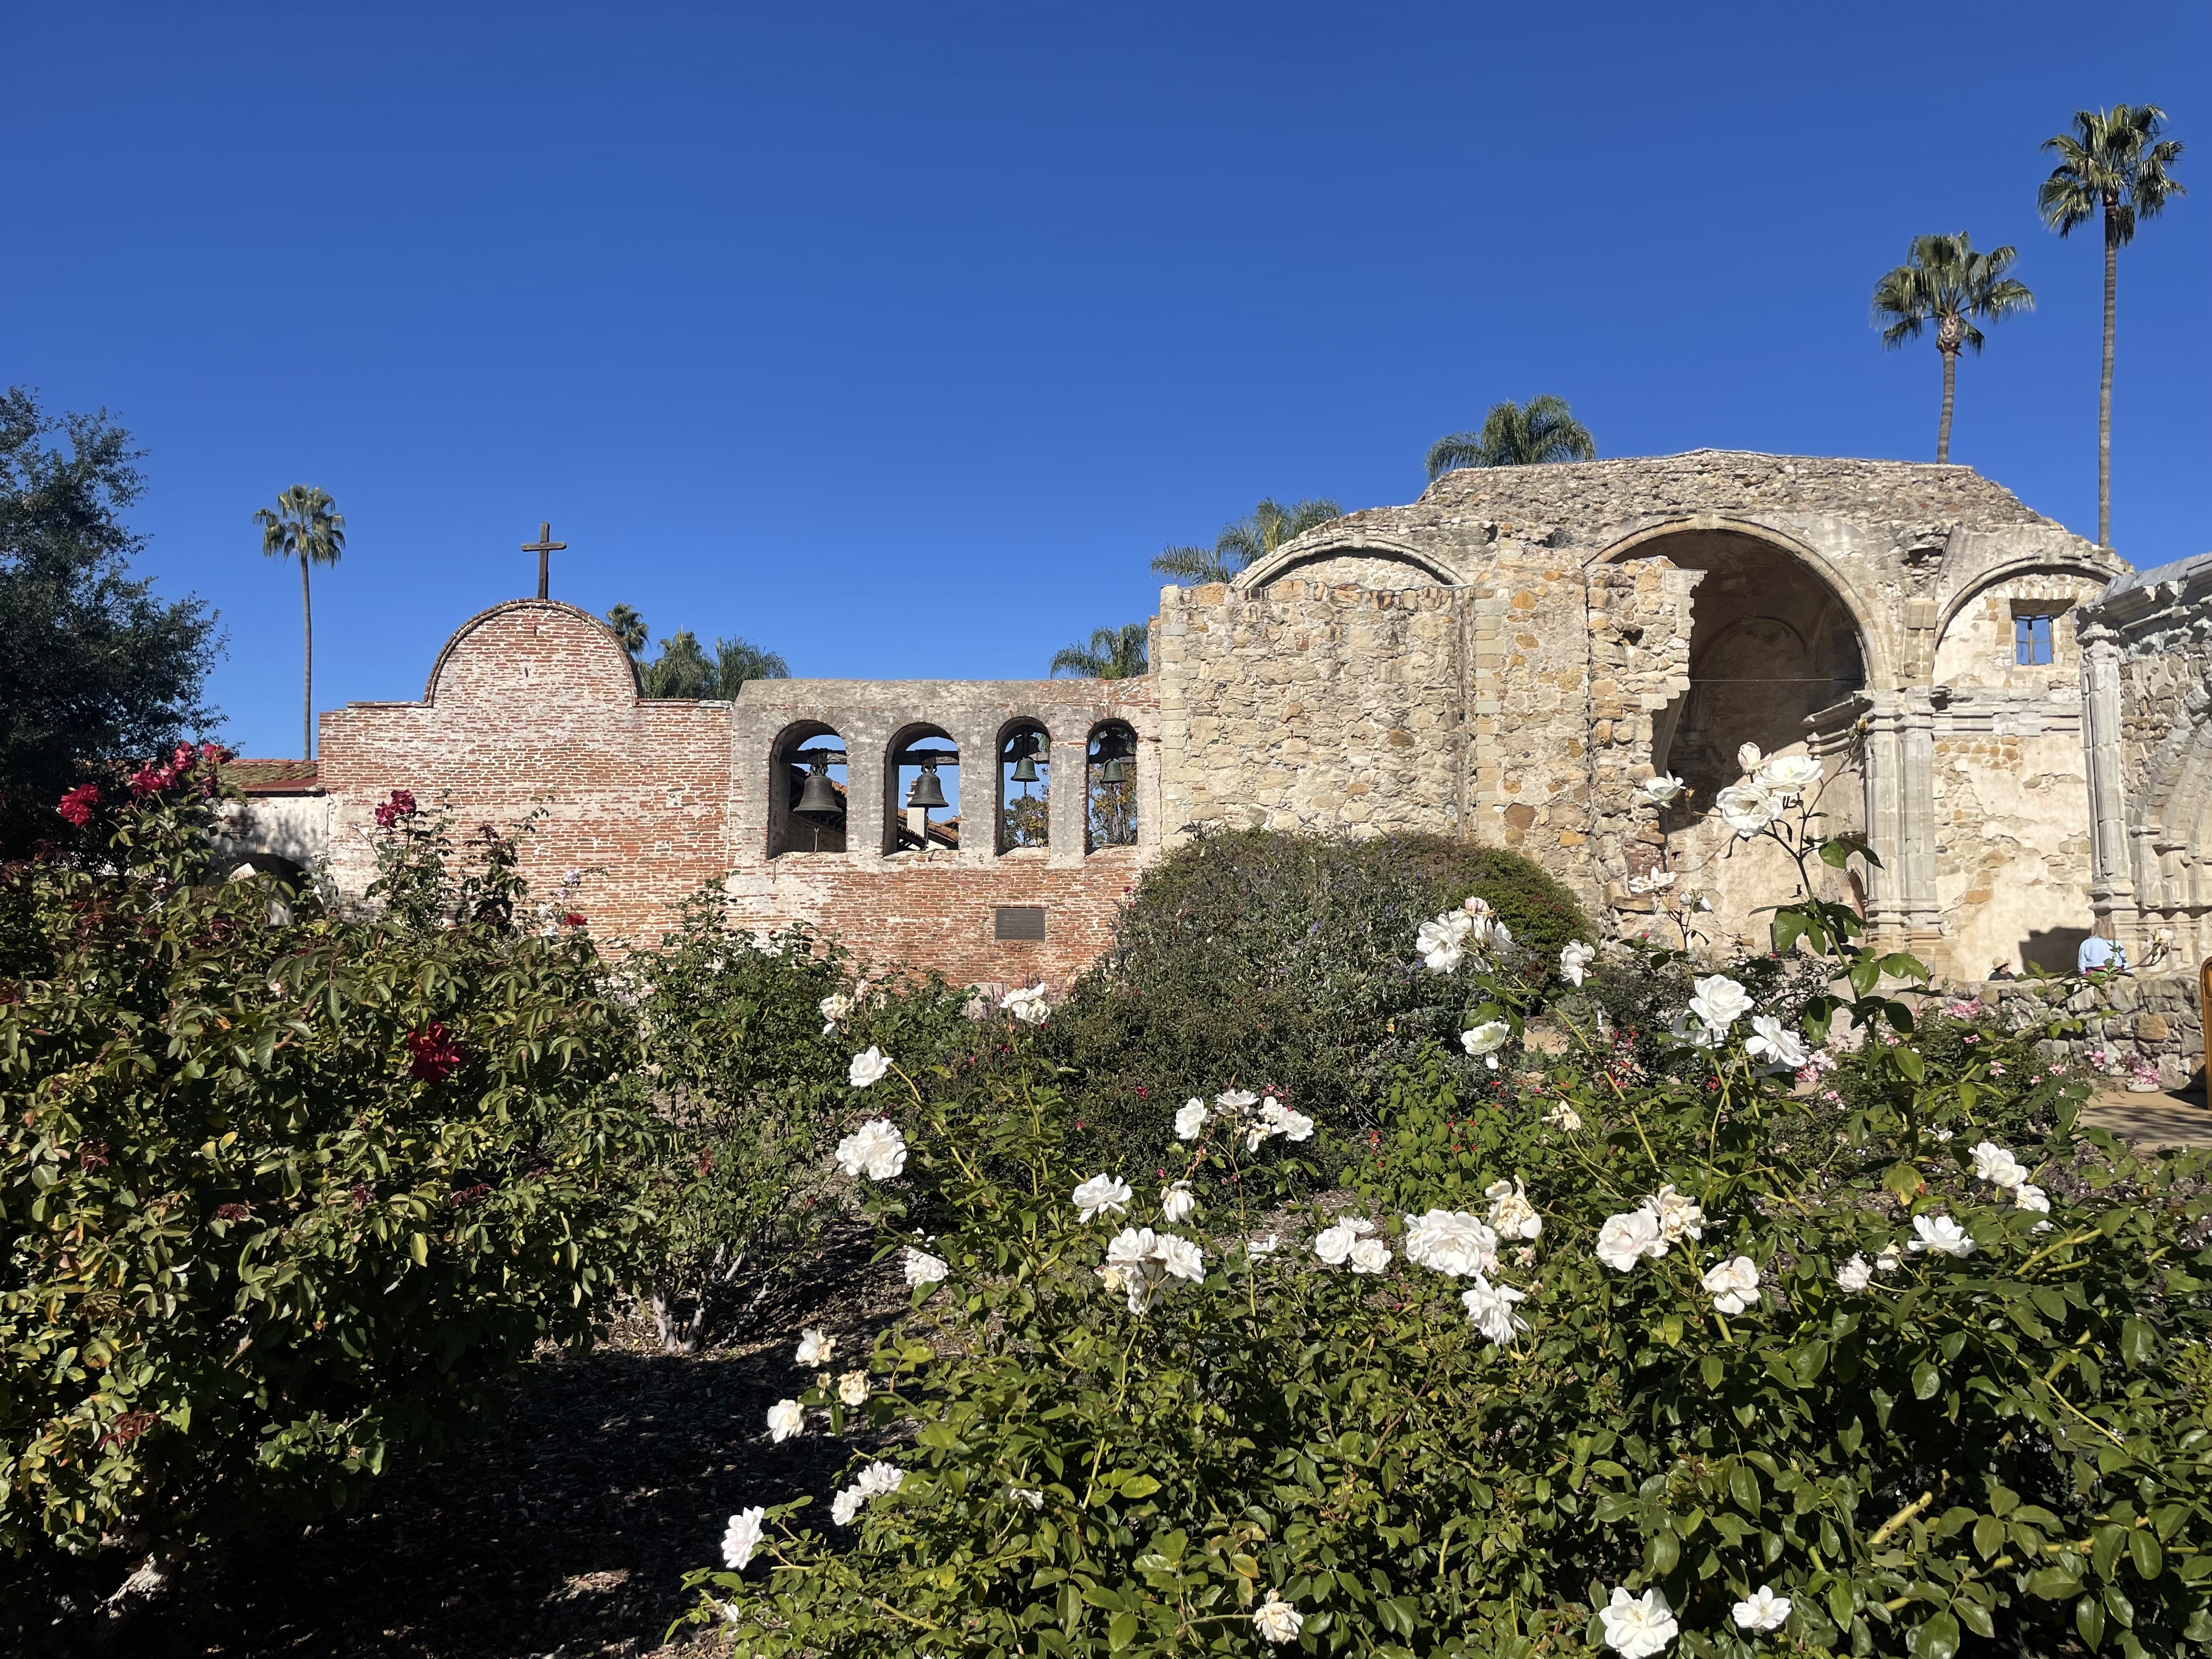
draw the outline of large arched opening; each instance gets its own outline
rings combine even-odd
[[[1655,723],[1652,761],[1656,770],[1672,772],[1691,787],[1692,811],[1710,810],[1716,793],[1741,777],[1738,751],[1747,742],[1771,754],[1813,743],[1822,712],[1834,710],[1868,684],[1867,649],[1857,617],[1837,589],[1806,561],[1772,542],[1741,531],[1691,528],[1645,539],[1620,557],[1663,557],[1679,568],[1704,572],[1692,601],[1693,629],[1689,642],[1689,690]]]

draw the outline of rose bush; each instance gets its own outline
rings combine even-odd
[[[84,840],[0,879],[0,931],[9,941],[0,1000],[0,1596],[11,1647],[46,1634],[58,1599],[82,1613],[131,1577],[127,1601],[245,1531],[337,1505],[398,1453],[434,1448],[480,1421],[541,1343],[582,1343],[616,1289],[639,1276],[648,1227],[639,1185],[659,1151],[658,1128],[622,1085],[637,1056],[635,1014],[607,996],[602,969],[579,930],[526,927],[507,839],[480,836],[467,874],[449,877],[438,834],[389,837],[380,894],[394,901],[374,923],[327,912],[311,891],[210,863],[216,757],[184,751],[85,817]]]
[[[1571,1018],[1570,1053],[1542,1057],[1503,1044],[1500,1072],[1472,1073],[1436,1042],[1400,1071],[1379,1124],[1334,1152],[1351,1165],[1343,1192],[1285,1209],[1306,1154],[1245,1091],[1152,1108],[1184,1152],[1158,1197],[1139,1167],[1098,1167],[1043,1068],[1002,1079],[987,1112],[873,1085],[865,1109],[900,1136],[900,1165],[869,1182],[886,1252],[927,1255],[910,1316],[875,1346],[865,1394],[813,1385],[793,1396],[805,1432],[906,1434],[837,1492],[826,1525],[808,1500],[735,1516],[721,1567],[700,1569],[698,1621],[728,1630],[740,1654],[1470,1653],[1893,1653],[1946,1659],[1975,1638],[2014,1653],[2169,1653],[2212,1640],[2212,1368],[2204,1362],[2207,1157],[2140,1157],[2075,1121],[2081,1086],[1920,1053],[1913,1011],[1886,987],[1915,963],[1863,949],[1850,913],[1807,899],[1779,913],[1780,945],[1828,961],[1813,981],[1704,972],[1674,1012],[1668,1069],[1638,1067]],[[1462,963],[1467,1027],[1522,1027],[1548,992]],[[1850,1102],[1824,1098],[1823,1040],[1849,1024],[1866,1086]]]

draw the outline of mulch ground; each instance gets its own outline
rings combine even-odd
[[[307,1654],[409,1659],[634,1659],[659,1648],[672,1622],[693,1603],[680,1586],[686,1570],[720,1564],[719,1541],[728,1516],[743,1507],[811,1493],[822,1503],[858,1446],[817,1432],[772,1447],[763,1425],[766,1409],[809,1381],[792,1358],[800,1324],[817,1324],[839,1335],[838,1369],[903,1308],[906,1293],[895,1272],[868,1268],[865,1246],[827,1259],[814,1285],[755,1326],[756,1340],[692,1356],[662,1354],[649,1322],[619,1324],[593,1352],[552,1361],[485,1438],[434,1463],[387,1474],[356,1513],[254,1545],[242,1559],[146,1632],[141,1652],[256,1659]]]

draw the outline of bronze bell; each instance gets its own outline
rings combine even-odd
[[[1034,750],[1025,748],[1020,755],[1012,769],[1011,775],[1013,781],[1025,784],[1037,782],[1040,776],[1034,757]]]
[[[912,786],[907,803],[908,807],[927,809],[948,807],[949,804],[938,775],[934,760],[923,763],[921,770]]]
[[[831,817],[841,816],[845,810],[844,804],[827,774],[827,763],[817,758],[812,763],[794,811],[800,815],[815,817]]]
[[[1100,769],[1101,782],[1110,785],[1120,784],[1126,780],[1126,762],[1118,755],[1106,761]]]

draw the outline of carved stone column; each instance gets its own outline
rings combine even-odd
[[[2082,725],[2089,792],[2092,835],[2091,904],[2100,930],[2126,944],[2137,944],[2141,927],[2128,827],[2121,696],[2121,648],[2117,633],[2101,623],[2093,623],[2082,628],[2084,714]]]
[[[1911,933],[1905,859],[1905,845],[1902,730],[1903,697],[1898,691],[1871,690],[1863,694],[1869,702],[1864,749],[1865,820],[1869,842],[1881,864],[1867,872],[1869,888],[1867,921],[1873,942],[1892,948],[1902,947]]]

